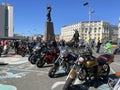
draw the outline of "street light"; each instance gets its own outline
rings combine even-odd
[[[88,6],[88,13],[89,25],[88,33],[89,35],[89,41],[90,43],[91,35],[90,36],[91,33],[91,25],[90,24],[92,12],[93,14],[95,12],[91,6],[90,6],[88,2],[86,2],[82,5],[84,6]]]

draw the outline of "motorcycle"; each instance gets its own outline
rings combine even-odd
[[[59,49],[57,48],[51,48],[53,49],[48,48],[47,49],[41,52],[41,56],[36,58],[37,59],[36,64],[37,67],[39,68],[43,67],[45,63],[50,64],[54,63],[54,60],[58,57],[59,53]]]
[[[37,58],[41,56],[41,54],[40,54],[43,48],[43,47],[44,46],[39,43],[34,47],[32,52],[28,58],[28,62],[29,61],[33,64],[35,64],[37,60]]]
[[[97,58],[96,58],[85,51],[85,52],[80,53],[80,54],[77,59],[70,72],[63,87],[63,90],[69,90],[72,85],[74,85],[74,84],[75,81],[77,77],[80,81],[89,83],[94,80],[102,79],[103,80],[107,78],[110,72],[110,69],[109,64],[113,62],[114,58],[114,55],[112,54],[105,54],[101,55]]]
[[[108,85],[110,88],[110,90],[120,90],[120,72],[116,72],[115,74],[115,78],[109,78],[108,81]]]
[[[120,47],[117,47],[114,51],[113,53],[116,54],[120,54]]]
[[[23,57],[28,54],[29,55],[32,51],[32,46],[24,45],[20,45],[18,48],[18,54],[22,56]]]
[[[53,66],[52,67],[49,71],[48,76],[52,78],[54,77],[56,72],[58,71],[60,67],[64,69],[64,71],[68,74],[72,65],[73,65],[75,60],[77,59],[77,55],[71,52],[73,51],[68,47],[66,46],[67,47],[62,47],[60,51],[60,55],[58,57],[55,61]]]
[[[3,48],[0,44],[0,57],[1,57],[3,50]]]

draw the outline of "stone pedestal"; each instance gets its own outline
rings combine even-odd
[[[55,39],[54,28],[53,22],[46,22],[45,29],[45,41],[49,43],[51,40]]]

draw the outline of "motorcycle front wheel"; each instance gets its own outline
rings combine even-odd
[[[30,64],[35,64],[36,62],[36,56],[32,55],[31,58],[30,62],[32,63]]]
[[[25,57],[26,53],[27,52],[24,52],[20,55],[23,57]]]
[[[70,65],[68,64],[70,63],[64,62],[63,67],[67,75],[69,73],[71,69],[70,70]]]
[[[73,83],[75,79],[73,79],[69,77],[68,78],[65,83],[63,87],[63,90],[71,90],[72,83]]]
[[[39,68],[43,67],[45,63],[44,57],[40,57],[42,58],[37,58],[36,66]]]
[[[51,78],[53,78],[59,66],[55,65],[49,70],[48,76]]]

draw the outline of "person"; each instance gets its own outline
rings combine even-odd
[[[95,41],[91,41],[93,42],[91,43],[92,49],[94,49],[95,43]]]
[[[19,41],[15,41],[14,44],[15,49],[15,53],[18,54],[19,48]]]
[[[3,48],[4,54],[8,54],[9,48],[9,44],[8,40],[5,40],[5,44]]]
[[[64,48],[65,44],[65,41],[63,39],[59,42],[60,46],[63,46]]]
[[[51,44],[51,47],[56,48],[57,48],[57,43],[55,39],[53,39],[50,44]]]
[[[113,53],[116,54],[119,52],[120,52],[120,42],[117,46],[117,49],[116,47]]]
[[[96,47],[97,48],[96,53],[99,53],[102,42],[101,44],[99,39]]]
[[[110,53],[111,54],[112,53],[111,48],[112,50],[112,46],[110,42],[108,40],[105,45],[105,48],[104,53]]]

